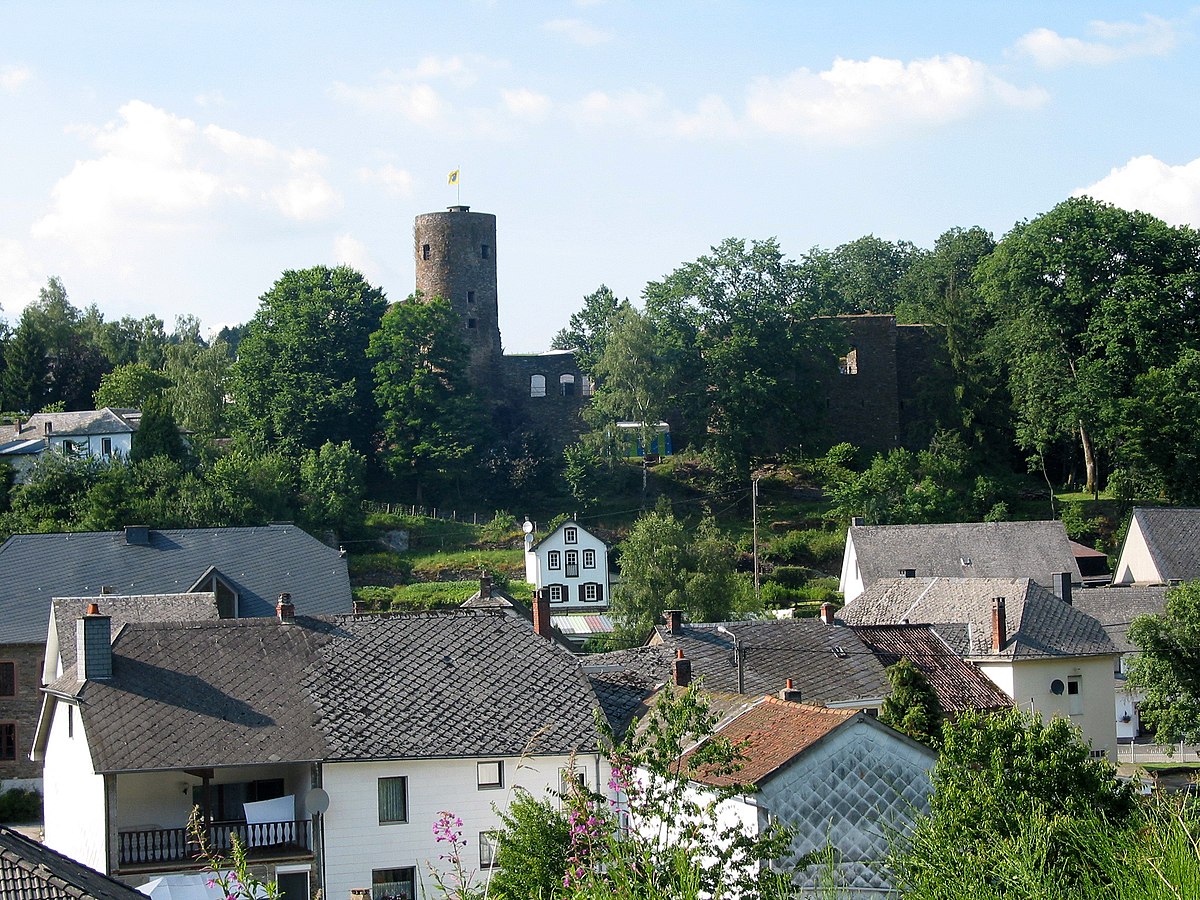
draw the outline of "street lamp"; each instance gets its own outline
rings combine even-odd
[[[744,665],[745,661],[745,648],[743,648],[737,636],[730,631],[723,625],[718,625],[716,630],[720,633],[725,634],[733,640],[737,674],[737,693],[741,694],[745,694],[745,687],[744,683],[745,677]]]

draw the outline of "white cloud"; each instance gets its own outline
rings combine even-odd
[[[612,39],[612,34],[594,26],[582,19],[572,18],[568,19],[556,19],[545,22],[542,26],[544,30],[559,35],[576,44],[583,46],[594,46],[608,42]]]
[[[597,90],[589,93],[573,106],[572,111],[576,120],[589,125],[614,125],[652,121],[664,115],[665,105],[663,94],[656,90],[630,90],[617,93],[611,93]]]
[[[518,89],[514,90],[501,90],[502,105],[513,117],[526,121],[534,122],[543,121],[552,106],[550,99],[546,96],[527,89]]]
[[[203,108],[214,107],[224,107],[228,105],[228,102],[221,91],[217,90],[197,94],[194,99],[197,105]]]
[[[27,67],[18,65],[7,65],[0,68],[0,90],[7,93],[16,93],[28,82],[33,78],[33,71]]]
[[[334,96],[367,112],[396,114],[418,125],[433,126],[443,120],[449,111],[448,105],[433,87],[424,83],[411,83],[404,81],[386,81],[369,86],[356,86],[338,82],[333,87]]]
[[[87,133],[96,156],[80,161],[52,188],[52,209],[31,228],[34,238],[63,241],[93,260],[104,257],[115,243],[169,231],[188,230],[225,221],[232,210],[241,209],[303,222],[319,218],[340,206],[340,197],[320,173],[325,159],[311,150],[284,150],[263,139],[240,134],[212,124],[202,129],[194,122],[135,99],[121,107],[118,119]]]
[[[817,73],[801,68],[780,79],[758,78],[749,87],[746,108],[746,122],[767,133],[852,139],[880,128],[911,123],[938,124],[958,119],[990,103],[1014,106],[1033,106],[1046,100],[1040,89],[1021,89],[996,77],[985,64],[958,54],[908,61],[873,57],[867,60],[836,59],[830,69]]]
[[[344,234],[337,237],[334,242],[333,255],[336,264],[350,266],[372,281],[377,279],[379,271],[379,266],[363,242],[348,234]]]
[[[0,307],[7,318],[12,321],[26,305],[37,297],[38,289],[44,284],[45,276],[41,276],[25,245],[17,241],[0,238]]]
[[[1114,169],[1105,177],[1091,185],[1075,191],[1074,196],[1087,195],[1123,208],[1140,210],[1156,216],[1173,225],[1186,224],[1200,228],[1200,158],[1182,165],[1172,166],[1152,156],[1146,155],[1133,158],[1123,166]]]
[[[404,197],[411,196],[414,182],[412,174],[406,170],[401,169],[389,164],[376,169],[363,168],[359,170],[359,179],[365,183],[380,184],[389,196]]]
[[[1041,67],[1056,68],[1071,65],[1104,65],[1133,57],[1165,55],[1175,48],[1178,38],[1175,24],[1159,17],[1146,15],[1142,23],[1092,21],[1086,29],[1093,40],[1061,36],[1055,31],[1045,28],[1039,28],[1021,37],[1016,43],[1017,50],[1029,56]]]

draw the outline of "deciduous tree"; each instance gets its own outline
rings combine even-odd
[[[1130,624],[1128,638],[1141,652],[1134,660],[1129,673],[1129,682],[1145,696],[1138,706],[1141,719],[1163,743],[1200,741],[1200,582],[1190,582],[1171,589],[1167,594],[1166,607],[1163,616],[1139,616]]]

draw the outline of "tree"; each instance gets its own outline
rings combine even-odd
[[[386,306],[386,296],[351,268],[320,266],[300,271],[287,271],[261,299],[259,310],[247,326],[232,371],[231,383],[241,429],[297,455],[303,449],[316,449],[327,441],[349,440],[360,453],[370,452],[377,419],[370,362],[366,353],[370,336],[378,327]]]
[[[47,372],[45,345],[40,331],[23,315],[13,335],[6,344],[4,350],[4,397],[8,407],[31,414],[41,409],[46,399],[45,391]]]
[[[1168,366],[1154,367],[1136,377],[1132,395],[1123,402],[1119,459],[1147,481],[1158,484],[1170,502],[1191,505],[1200,504],[1200,438],[1195,423],[1200,420],[1200,351],[1188,348]]]
[[[1146,213],[1125,211],[1083,196],[1065,201],[1046,214],[1016,226],[979,267],[980,287],[998,326],[993,345],[1003,355],[1008,382],[1017,413],[1017,437],[1021,447],[1043,457],[1055,441],[1077,439],[1085,465],[1087,490],[1094,492],[1100,488],[1100,451],[1111,451],[1122,398],[1130,395],[1136,375],[1174,360],[1182,349],[1196,342],[1194,324],[1200,316],[1200,233],[1187,227],[1173,228]]]
[[[300,484],[303,519],[307,527],[314,529],[331,529],[342,532],[350,525],[362,520],[362,502],[365,490],[366,459],[346,441],[338,445],[328,441],[319,450],[307,452],[300,463]]]
[[[393,473],[414,482],[419,503],[431,476],[460,472],[473,449],[479,423],[477,407],[469,388],[466,371],[467,352],[461,336],[461,325],[449,302],[438,297],[427,303],[414,296],[390,309],[370,341],[369,354],[374,363],[375,396],[381,414],[385,464]]]
[[[1057,842],[1051,849],[1063,879],[1080,874],[1086,863],[1074,857],[1066,837],[1071,823],[1099,816],[1112,828],[1119,828],[1137,812],[1135,785],[1117,780],[1115,767],[1104,759],[1093,759],[1071,722],[1060,717],[1047,722],[1014,709],[999,713],[964,712],[943,727],[940,755],[933,774],[934,789],[928,815],[918,819],[909,839],[900,843],[891,863],[904,896],[919,899],[958,896],[944,891],[948,872],[985,873],[993,877],[1011,841],[1039,826]]]
[[[150,395],[143,406],[141,419],[137,431],[134,435],[130,455],[131,461],[137,462],[161,455],[176,461],[184,461],[187,457],[187,449],[180,434],[178,426],[166,402],[160,396]]]
[[[552,340],[551,348],[564,350],[571,349],[575,350],[575,358],[581,370],[590,374],[595,363],[603,354],[615,315],[622,309],[629,308],[628,300],[619,300],[608,287],[602,284],[597,290],[585,297],[583,308],[571,315],[568,327],[559,331]]]
[[[901,281],[920,254],[913,244],[903,241],[893,243],[872,235],[867,235],[854,241],[841,245],[829,252],[814,249],[803,260],[809,284],[809,290],[819,301],[821,312],[828,315],[894,312],[899,294]]]
[[[171,386],[171,380],[159,372],[154,371],[141,363],[130,363],[119,366],[102,376],[100,386],[94,395],[94,404],[97,409],[105,407],[142,409],[151,397],[161,397],[164,391]]]
[[[879,717],[881,722],[935,749],[939,745],[944,712],[941,704],[923,672],[906,659],[902,658],[886,670],[893,691],[884,701]]]
[[[1130,624],[1128,638],[1142,652],[1135,657],[1128,676],[1130,684],[1145,695],[1138,708],[1141,718],[1161,743],[1194,742],[1200,739],[1200,582],[1189,582],[1167,591],[1165,611],[1162,616],[1139,616]]]
[[[498,849],[489,885],[489,895],[500,900],[529,900],[533,898],[551,898],[562,889],[571,840],[568,816],[550,799],[536,799],[524,789],[518,787],[508,809],[497,809],[503,828],[496,836]]]
[[[181,426],[203,438],[213,438],[226,434],[227,398],[230,385],[232,359],[229,346],[219,338],[208,347],[191,339],[169,344],[164,351],[164,374],[172,382],[163,393]]]

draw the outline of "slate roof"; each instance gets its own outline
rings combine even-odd
[[[115,409],[106,407],[101,409],[71,412],[41,413],[31,416],[22,429],[22,435],[26,434],[44,436],[46,423],[51,423],[51,436],[63,436],[104,435],[136,432],[140,414],[138,410]],[[132,413],[137,415],[132,419],[127,415]]]
[[[623,737],[634,718],[643,717],[649,708],[651,698],[671,677],[671,662],[675,653],[662,644],[589,655],[582,658],[581,663],[611,727],[618,738]]]
[[[736,744],[745,743],[739,770],[732,773],[710,773],[699,767],[691,779],[714,786],[748,784],[759,785],[797,756],[852,719],[863,714],[859,711],[844,709],[831,709],[804,703],[786,702],[773,697],[764,698],[716,730],[716,734]],[[680,760],[685,769],[696,751],[690,749]]]
[[[44,439],[40,438],[23,438],[25,439],[9,440],[0,445],[0,455],[9,456],[36,455],[45,451],[47,445]]]
[[[1098,622],[1027,578],[894,578],[879,580],[841,610],[838,618],[850,625],[932,624],[951,648],[965,658],[982,660],[1043,658],[1117,654],[1117,649]],[[1006,640],[999,654],[992,654],[992,598],[1006,598]]]
[[[904,657],[924,674],[944,710],[952,714],[967,710],[988,710],[1006,708],[1012,705],[1011,699],[975,666],[962,660],[930,625],[877,625],[854,627],[855,632],[876,654],[885,667],[890,667]]]
[[[145,895],[124,884],[59,853],[8,828],[0,826],[0,896],[7,900],[145,900]]]
[[[69,672],[46,688],[53,696],[78,699],[96,771],[109,772],[244,765],[277,761],[325,761],[559,753],[595,748],[597,741],[592,715],[599,703],[573,657],[558,645],[537,636],[520,620],[508,614],[456,612],[406,616],[297,617],[294,625],[259,618],[177,624],[126,624],[113,642],[113,677],[80,685]]]
[[[1129,625],[1134,618],[1143,615],[1161,615],[1165,611],[1168,586],[1133,587],[1114,586],[1075,592],[1073,605],[1099,622],[1121,653],[1137,652],[1138,648],[1129,642],[1127,635]]]
[[[871,526],[852,526],[849,530],[864,585],[869,586],[879,579],[894,578],[904,569],[915,569],[916,576],[1029,578],[1047,587],[1051,586],[1053,573],[1071,572],[1074,583],[1080,583],[1081,576],[1064,527],[1060,521],[1019,521],[1013,522]]]
[[[290,591],[299,614],[334,614],[351,612],[352,600],[346,564],[339,554],[292,524],[234,528],[151,530],[145,546],[127,542],[124,532],[101,532],[12,535],[0,548],[0,621],[5,623],[0,639],[4,643],[44,643],[52,597],[97,597],[108,587],[113,594],[134,595],[189,592],[209,568],[215,568],[239,593],[239,611],[242,616],[273,616],[278,594]]]
[[[1191,580],[1200,578],[1200,508],[1135,508],[1132,515],[1139,525],[1149,551],[1162,580],[1168,582]]]

